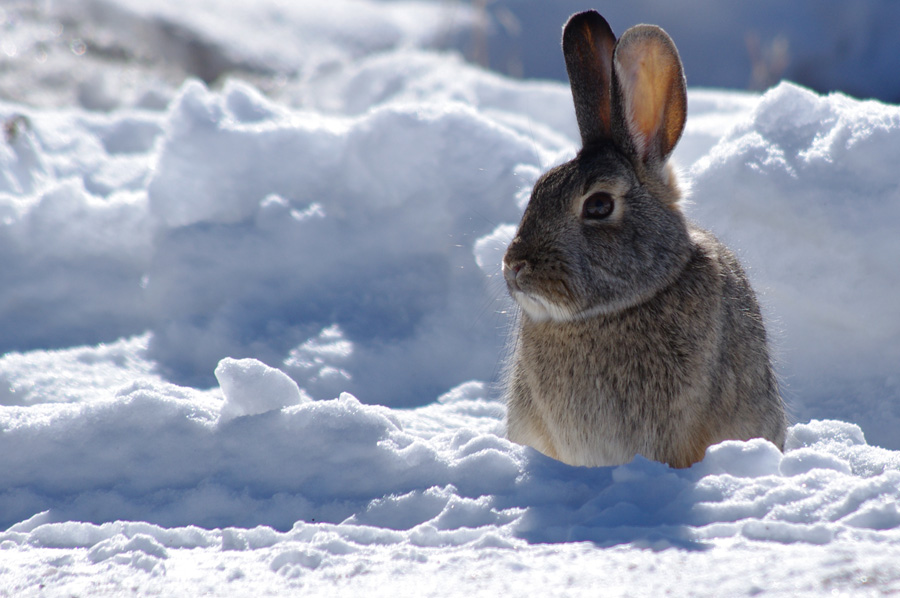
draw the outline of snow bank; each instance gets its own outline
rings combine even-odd
[[[194,546],[253,547],[261,535],[269,544],[324,530],[353,546],[372,542],[418,546],[477,545],[587,541],[603,546],[627,543],[657,548],[668,546],[696,547],[734,537],[773,542],[824,544],[839,539],[900,540],[900,455],[867,445],[858,426],[834,421],[816,421],[791,427],[784,456],[767,441],[726,442],[709,449],[706,459],[689,470],[676,470],[639,458],[625,466],[589,469],[569,467],[501,438],[503,407],[487,399],[480,384],[461,387],[434,405],[408,411],[363,405],[349,394],[327,401],[306,402],[239,417],[223,418],[234,398],[226,388],[226,397],[162,384],[134,383],[110,399],[60,406],[7,407],[3,412],[0,450],[5,455],[0,477],[0,526],[7,527],[40,511],[44,513],[1,534],[0,541],[44,547],[84,547],[96,552],[117,534],[147,534],[163,548]],[[226,362],[230,386],[258,383],[258,371]],[[204,531],[193,528],[266,527],[268,531]],[[109,523],[118,520],[145,521],[141,524]]]
[[[253,355],[277,366],[328,330],[347,339],[346,351],[315,356],[329,364],[309,370],[304,361],[291,358],[285,367],[304,378],[313,396],[327,399],[346,389],[371,401],[422,404],[465,378],[490,378],[503,339],[470,251],[473,240],[516,214],[515,193],[522,187],[519,164],[549,161],[547,148],[461,103],[412,108],[396,104],[355,119],[327,118],[318,113],[288,112],[268,102],[246,86],[232,85],[221,94],[211,94],[198,84],[188,84],[165,117],[143,112],[91,117],[30,112],[30,123],[7,149],[9,187],[3,196],[5,252],[13,267],[3,272],[4,350],[98,342],[153,328],[153,354],[175,379],[209,385],[218,359]],[[142,134],[142,147],[123,147],[119,140]],[[351,353],[355,368],[341,366]],[[32,313],[42,314],[36,327]]]
[[[858,426],[834,421],[816,421],[791,427],[784,455],[766,441],[726,442],[710,448],[703,462],[683,471],[639,458],[623,467],[573,468],[501,438],[503,406],[487,398],[484,384],[467,383],[426,407],[403,411],[364,405],[351,396],[292,405],[228,419],[222,417],[233,397],[144,381],[122,388],[114,398],[59,405],[3,408],[0,426],[4,465],[0,470],[1,551],[0,578],[11,592],[28,592],[40,587],[75,588],[89,579],[94,592],[118,593],[131,586],[152,593],[176,593],[187,584],[221,596],[329,586],[337,595],[386,594],[412,582],[430,596],[474,586],[488,593],[500,583],[525,591],[554,588],[565,579],[586,591],[614,572],[623,589],[673,583],[652,573],[653,567],[679,568],[678,560],[692,563],[678,581],[689,586],[720,571],[729,573],[716,587],[745,592],[774,584],[798,588],[794,595],[816,595],[825,574],[836,587],[890,587],[900,531],[900,454],[868,445]],[[259,382],[262,364],[224,362],[230,384],[246,387]],[[760,563],[750,556],[761,554],[803,565],[803,576],[771,561]]]
[[[281,380],[252,360],[239,364],[225,360],[217,372],[228,382],[224,395],[147,382],[124,387],[112,398],[75,404],[4,408],[0,444],[5,463],[0,475],[0,526],[6,527],[46,510],[33,524],[19,524],[0,539],[23,543],[92,547],[120,532],[122,525],[89,526],[53,522],[133,520],[162,526],[241,527],[267,526],[284,531],[298,521],[329,522],[338,535],[354,542],[360,526],[398,530],[393,541],[422,545],[502,541],[555,542],[586,540],[602,545],[639,542],[687,545],[736,536],[780,542],[828,543],[835,538],[894,538],[900,526],[900,458],[897,453],[867,445],[858,426],[829,420],[792,426],[784,455],[766,441],[726,442],[709,449],[707,457],[691,469],[678,471],[640,458],[622,467],[589,469],[569,467],[501,438],[503,406],[487,399],[482,385],[465,385],[432,405],[408,411],[363,405],[348,393],[329,401],[301,402],[296,390],[281,408],[273,403],[242,416],[234,415],[235,388],[275,386]],[[155,538],[166,547],[183,541],[168,531]],[[221,532],[202,532],[205,543],[221,542]]]
[[[536,177],[548,166],[572,155],[574,127],[565,87],[549,84],[516,83],[466,67],[452,57],[400,52],[368,60],[330,80],[331,113],[287,109],[239,82],[213,93],[197,82],[187,83],[164,114],[132,109],[106,115],[2,108],[5,119],[25,115],[0,153],[0,246],[8,264],[0,275],[1,350],[103,343],[150,330],[148,357],[167,380],[202,387],[214,386],[213,370],[223,357],[255,358],[290,375],[312,399],[329,399],[348,391],[364,402],[401,406],[423,405],[464,380],[497,381],[508,320],[506,298],[497,276],[500,256]],[[676,156],[693,188],[689,214],[723,237],[745,260],[767,313],[786,393],[798,422],[820,417],[859,422],[873,443],[895,449],[900,389],[895,378],[900,328],[896,258],[900,253],[890,229],[900,205],[893,173],[900,133],[899,108],[837,96],[821,97],[785,83],[762,97],[691,91],[690,122]],[[388,94],[382,85],[388,71],[395,74]]]
[[[749,117],[727,134],[690,170],[695,202],[690,213],[737,249],[749,269],[767,312],[782,370],[784,392],[801,420],[814,416],[858,422],[874,442],[896,448],[900,397],[897,365],[900,361],[900,271],[897,267],[900,250],[894,224],[900,221],[900,189],[895,172],[900,156],[900,108],[872,102],[858,102],[841,95],[823,97],[789,84],[783,84],[763,96]]]
[[[483,277],[473,262],[471,243],[495,224],[515,216],[514,196],[522,183],[516,176],[517,166],[547,160],[548,151],[538,152],[532,140],[460,103],[384,106],[357,119],[329,118],[317,113],[285,113],[242,86],[231,86],[221,96],[191,84],[173,105],[148,188],[149,210],[159,224],[157,251],[147,272],[147,297],[155,312],[165,315],[165,324],[155,328],[151,352],[178,379],[202,385],[221,356],[256,356],[299,377],[315,398],[329,398],[347,389],[369,402],[422,404],[463,379],[489,377],[502,341],[490,313],[479,321],[478,312],[487,310]],[[318,354],[328,373],[294,358],[326,331],[347,342],[343,351]]]

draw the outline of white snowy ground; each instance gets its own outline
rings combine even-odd
[[[573,154],[578,135],[565,85],[504,79],[427,49],[447,6],[418,4],[419,22],[407,23],[393,5],[349,1],[313,16],[273,0],[262,14],[294,24],[259,40],[248,39],[261,28],[233,3],[197,3],[180,14],[169,1],[151,15],[136,1],[63,3],[105,8],[115,44],[154,42],[136,23],[177,23],[183,43],[212,21],[202,47],[264,88],[235,81],[213,90],[194,80],[169,88],[170,72],[109,87],[81,84],[77,102],[63,108],[65,85],[22,91],[30,102],[0,102],[6,135],[0,153],[0,530],[0,596],[197,595],[509,595],[879,596],[900,593],[900,245],[895,230],[900,219],[900,108],[836,95],[822,97],[785,82],[762,96],[691,88],[688,129],[675,155],[692,190],[687,212],[738,250],[762,299],[794,421],[784,455],[763,441],[722,443],[688,471],[639,459],[622,467],[574,469],[506,441],[496,388],[511,311],[497,276],[500,257],[538,173]],[[327,53],[309,57],[310,46],[293,46],[294,59],[317,65],[275,84],[255,70],[292,30],[315,31],[319,21]],[[92,73],[115,68],[38,20],[19,25],[17,52],[40,37],[50,60],[60,51]],[[369,19],[347,42],[334,24],[355,11]],[[45,83],[60,73],[39,70],[22,81]],[[242,40],[224,53],[223,30]]]

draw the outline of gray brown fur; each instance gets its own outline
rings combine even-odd
[[[785,414],[768,353],[766,334],[755,296],[735,256],[709,233],[686,221],[677,203],[681,195],[667,159],[683,131],[687,96],[679,57],[670,39],[660,28],[642,25],[628,31],[617,43],[604,19],[592,11],[571,17],[564,34],[564,52],[581,52],[578,60],[566,55],[584,148],[573,160],[547,172],[536,184],[518,230],[504,257],[503,270],[512,296],[522,305],[508,381],[508,437],[573,465],[607,465],[628,462],[637,454],[682,468],[702,459],[708,446],[726,439],[766,438],[781,448],[784,442]],[[582,218],[582,202],[597,193],[610,195],[616,207],[611,216],[599,221]],[[607,92],[587,80],[589,72],[612,73]],[[643,100],[647,84],[665,100],[659,105]],[[585,64],[591,60],[609,60],[612,66]],[[590,120],[593,105],[598,120]]]

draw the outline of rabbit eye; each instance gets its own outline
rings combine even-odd
[[[591,219],[595,220],[604,219],[612,214],[614,207],[614,200],[610,194],[603,192],[592,193],[584,202],[582,210],[582,217],[585,219]]]

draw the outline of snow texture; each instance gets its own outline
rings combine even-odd
[[[573,468],[505,440],[498,383],[514,313],[499,276],[499,262],[539,173],[575,154],[578,137],[569,91],[562,83],[511,80],[466,64],[458,55],[432,51],[448,31],[446,3],[384,3],[344,0],[314,11],[272,0],[255,10],[231,1],[192,3],[82,0],[52,4],[50,15],[96,40],[87,50],[27,12],[3,11],[12,34],[2,51],[11,59],[43,46],[47,64],[85,64],[101,83],[83,85],[76,100],[20,61],[0,76],[37,84],[28,101],[0,100],[0,353],[0,595],[279,595],[595,595],[600,584],[608,595],[889,595],[900,591],[900,280],[896,224],[900,219],[900,107],[782,83],[763,93],[689,89],[689,122],[675,156],[690,192],[685,211],[737,251],[759,293],[793,420],[783,454],[765,440],[720,443],[692,468],[677,470],[640,458],[619,467]],[[154,76],[118,80],[115,48]],[[457,6],[460,28],[478,15]],[[174,71],[204,77],[171,84]],[[215,81],[223,72],[242,72],[244,80]]]

